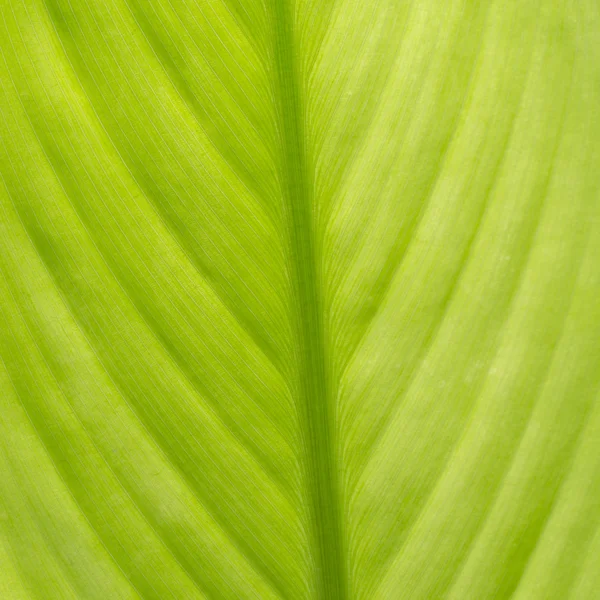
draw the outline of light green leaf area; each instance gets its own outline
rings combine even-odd
[[[600,2],[591,0],[0,0],[0,596],[1,600],[239,599],[380,600],[592,600],[600,598]]]

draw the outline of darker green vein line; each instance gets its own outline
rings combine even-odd
[[[282,151],[282,179],[288,230],[291,275],[293,284],[294,322],[298,342],[297,353],[298,391],[304,443],[307,488],[316,570],[315,578],[316,596],[319,600],[342,600],[346,598],[346,579],[344,566],[343,545],[335,452],[332,400],[328,390],[323,316],[320,283],[320,271],[317,257],[313,215],[313,202],[310,172],[307,162],[299,77],[291,9],[288,2],[276,0],[273,4],[274,18],[274,56],[277,85],[280,92],[278,109]]]

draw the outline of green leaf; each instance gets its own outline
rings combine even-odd
[[[333,0],[0,0],[0,598],[10,600],[216,599],[415,600],[435,599],[593,600],[600,591],[600,11],[597,0]]]

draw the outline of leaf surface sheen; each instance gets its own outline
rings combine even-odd
[[[600,555],[600,112],[600,12],[596,0],[501,1],[294,0],[0,0],[0,597],[12,599],[369,599],[597,599]]]

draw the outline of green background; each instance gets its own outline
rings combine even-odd
[[[600,591],[600,2],[590,0],[0,0],[0,597],[4,600],[222,599],[409,600],[595,600]]]

